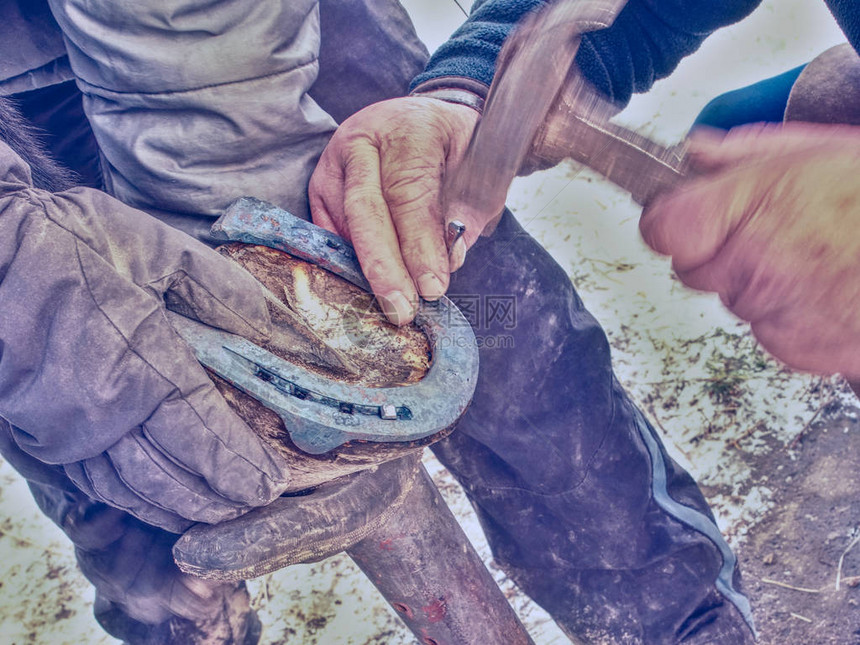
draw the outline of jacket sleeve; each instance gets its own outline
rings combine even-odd
[[[634,92],[646,92],[656,80],[668,76],[683,58],[696,50],[707,36],[717,29],[738,21],[747,15],[759,4],[761,0],[727,0],[720,2],[709,0],[630,0],[610,28],[585,35],[575,61],[590,82],[617,104],[625,104]],[[492,82],[495,61],[504,40],[512,31],[519,19],[546,4],[546,0],[477,0],[468,20],[431,58],[424,72],[413,80],[412,88],[447,76],[451,84],[473,90],[472,80],[486,87]]]
[[[51,0],[52,9],[65,38],[70,61],[84,96],[84,106],[101,150],[108,191],[124,202],[146,211],[216,216],[237,196],[252,195],[275,203],[299,216],[307,216],[306,191],[310,175],[336,123],[307,95],[318,70],[319,24],[317,0],[296,0],[289,2],[249,2],[245,0],[225,0],[215,3],[197,0],[118,2],[111,0]]]

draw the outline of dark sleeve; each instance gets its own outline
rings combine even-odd
[[[860,8],[855,0],[827,0],[827,4],[840,27],[845,34],[849,42],[856,51],[860,52]]]
[[[630,0],[610,28],[585,35],[576,60],[585,75],[594,85],[615,102],[626,103],[633,92],[645,92],[657,80],[670,74],[683,57],[695,51],[706,37],[718,28],[734,23],[746,16],[759,4],[761,0]],[[517,21],[527,13],[545,4],[545,0],[478,0],[468,20],[431,58],[424,72],[413,81],[413,87],[440,77],[465,77],[489,86],[493,77],[495,60],[504,40],[513,29]]]
[[[410,90],[422,83],[441,77],[457,77],[474,80],[489,87],[493,77],[496,58],[504,41],[519,20],[529,12],[546,4],[545,0],[475,0],[469,18],[430,58],[424,72],[413,80]]]

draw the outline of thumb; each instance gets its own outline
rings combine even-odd
[[[169,282],[161,286],[167,308],[185,316],[238,335],[259,343],[267,341],[270,337],[272,324],[263,286],[247,271],[237,263],[205,247],[201,247],[200,251],[186,251],[180,270],[163,280]]]
[[[727,133],[702,126],[693,131],[688,138],[688,151],[694,171],[712,171],[731,167],[745,163],[760,162],[780,156],[795,154],[836,142],[842,144],[847,139],[860,140],[859,128],[850,126],[796,122],[789,122],[784,124],[764,123],[749,124],[734,128]]]
[[[749,188],[730,175],[700,177],[690,181],[671,193],[660,196],[643,211],[639,224],[640,232],[645,242],[658,253],[672,257],[674,269],[678,272],[687,272],[712,260],[720,251],[731,234],[736,228],[751,197]]]

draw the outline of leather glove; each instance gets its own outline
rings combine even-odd
[[[171,327],[164,314],[165,302],[180,313],[259,342],[269,337],[271,322],[260,285],[244,270],[188,236],[100,192],[81,188],[54,194],[32,188],[28,167],[5,144],[0,143],[0,382],[0,413],[12,426],[13,437],[22,450],[44,462],[63,465],[70,478],[88,495],[168,530],[181,532],[192,522],[219,522],[271,501],[285,489],[288,468],[228,407],[189,349]]]
[[[860,190],[855,179],[860,161],[860,127],[790,123],[780,126],[750,126],[734,129],[724,138],[699,131],[690,138],[690,150],[695,168],[704,174],[661,196],[643,214],[639,227],[646,242],[658,252],[672,256],[672,265],[682,282],[693,288],[716,292],[731,311],[751,323],[752,331],[764,347],[788,365],[803,370],[860,377],[860,229]]]

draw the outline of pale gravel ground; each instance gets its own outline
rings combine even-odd
[[[726,314],[715,298],[690,293],[671,277],[668,262],[649,253],[637,236],[637,211],[623,194],[586,173],[563,167],[516,183],[508,200],[518,217],[568,271],[587,304],[603,324],[611,340],[618,376],[674,445],[674,452],[702,482],[720,493],[711,499],[729,539],[738,547],[770,502],[767,486],[745,486],[747,472],[730,441],[740,438],[744,451],[761,449],[765,436],[787,444],[834,390],[830,383],[786,372],[756,352],[745,327]],[[767,1],[743,24],[722,31],[646,97],[637,97],[619,119],[669,143],[681,137],[699,109],[712,97],[724,91],[789,69],[843,39],[823,3],[816,0]],[[0,645],[107,644],[117,642],[101,633],[90,616],[92,592],[76,569],[70,547],[59,530],[38,513],[22,480],[5,463],[0,465]],[[375,590],[344,555],[316,565],[298,566],[249,583],[265,626],[264,642],[333,645],[396,644],[414,642]],[[568,642],[540,609],[518,594],[493,565],[479,529],[456,485],[430,456],[427,466],[539,645],[561,645]],[[432,50],[463,18],[454,4],[427,0],[406,0],[422,36]],[[714,402],[704,390],[728,356],[742,356],[745,362],[736,368],[744,379],[731,407]],[[714,431],[701,436],[710,423]]]

